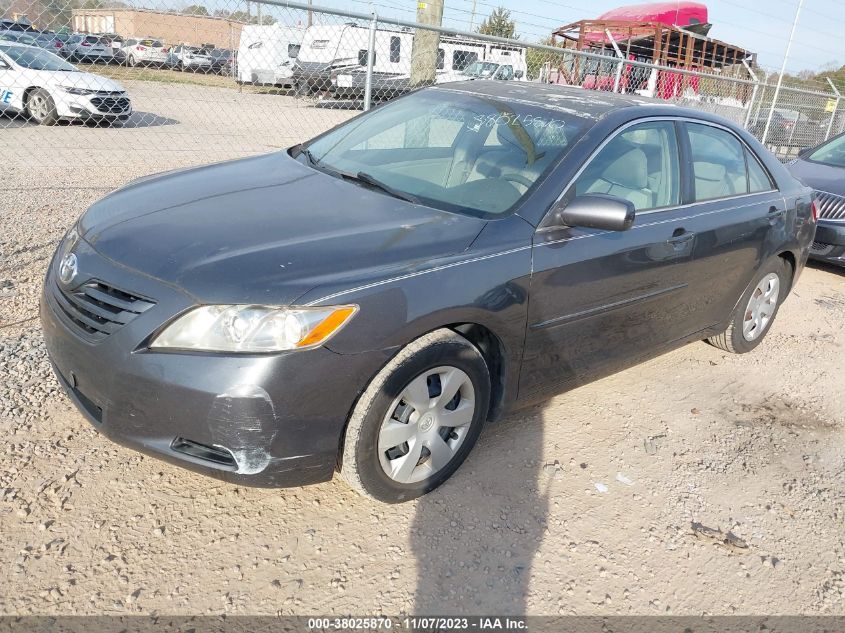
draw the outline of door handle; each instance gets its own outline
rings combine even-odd
[[[673,232],[673,236],[666,243],[673,245],[676,249],[682,246],[694,238],[695,233],[687,231],[683,229],[677,229]]]
[[[773,222],[785,215],[786,210],[783,208],[779,208],[775,206],[771,206],[768,211],[767,216],[770,222]]]

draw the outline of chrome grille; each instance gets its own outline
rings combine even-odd
[[[98,111],[117,114],[122,113],[129,109],[130,105],[129,99],[124,97],[115,98],[111,97],[100,97],[99,96],[91,98],[91,102]]]
[[[816,199],[819,210],[819,219],[834,220],[845,221],[845,197],[827,192],[820,191],[816,191]]]
[[[830,254],[834,249],[834,245],[831,245],[813,241],[810,251],[812,255],[821,256],[826,256]]]
[[[54,285],[53,298],[58,309],[81,333],[86,338],[93,341],[100,341],[118,330],[154,305],[153,301],[120,290],[97,280],[92,280],[70,291],[63,289],[58,284]]]

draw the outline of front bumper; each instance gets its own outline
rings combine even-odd
[[[845,222],[838,222],[819,220],[810,253],[812,259],[840,266],[845,266]]]
[[[65,118],[100,119],[106,120],[113,119],[126,119],[132,114],[131,102],[128,96],[111,95],[107,93],[87,95],[75,95],[68,93],[62,92],[54,95],[57,111],[60,117]]]
[[[50,265],[42,293],[40,311],[46,347],[59,381],[81,412],[100,432],[113,441],[201,473],[235,483],[271,487],[296,486],[328,480],[333,476],[345,422],[359,393],[387,359],[387,352],[343,355],[321,348],[308,351],[267,355],[232,355],[197,353],[155,353],[144,346],[161,325],[193,305],[191,299],[169,285],[126,271],[100,256],[82,240],[75,249],[80,272],[68,288],[78,288],[93,279],[152,300],[154,305],[100,340],[92,340],[75,324],[62,304],[55,259]],[[184,447],[202,447],[209,450],[189,450]]]

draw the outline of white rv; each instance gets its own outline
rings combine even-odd
[[[514,80],[526,80],[527,70],[526,51],[524,47],[508,46],[450,36],[441,36],[437,53],[435,83],[481,79]],[[413,39],[413,33],[406,31],[385,31],[376,31],[375,57],[373,61],[373,94],[379,98],[388,98],[407,92],[410,88],[410,76]],[[353,26],[364,33],[355,43],[359,46],[355,56],[335,57],[331,68],[323,68],[319,81],[323,89],[330,82],[329,89],[337,96],[343,98],[355,98],[363,95],[367,62],[367,28]],[[309,35],[307,31],[296,67],[306,68]],[[315,66],[312,71],[315,77],[319,69]],[[344,50],[342,45],[332,50]]]
[[[292,86],[293,64],[299,52],[305,29],[274,24],[272,25],[245,25],[242,30],[237,60],[237,82],[261,85]]]

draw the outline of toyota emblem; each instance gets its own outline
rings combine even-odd
[[[78,263],[76,255],[73,253],[69,253],[61,260],[59,268],[59,278],[63,284],[70,284],[77,274],[78,270]]]

